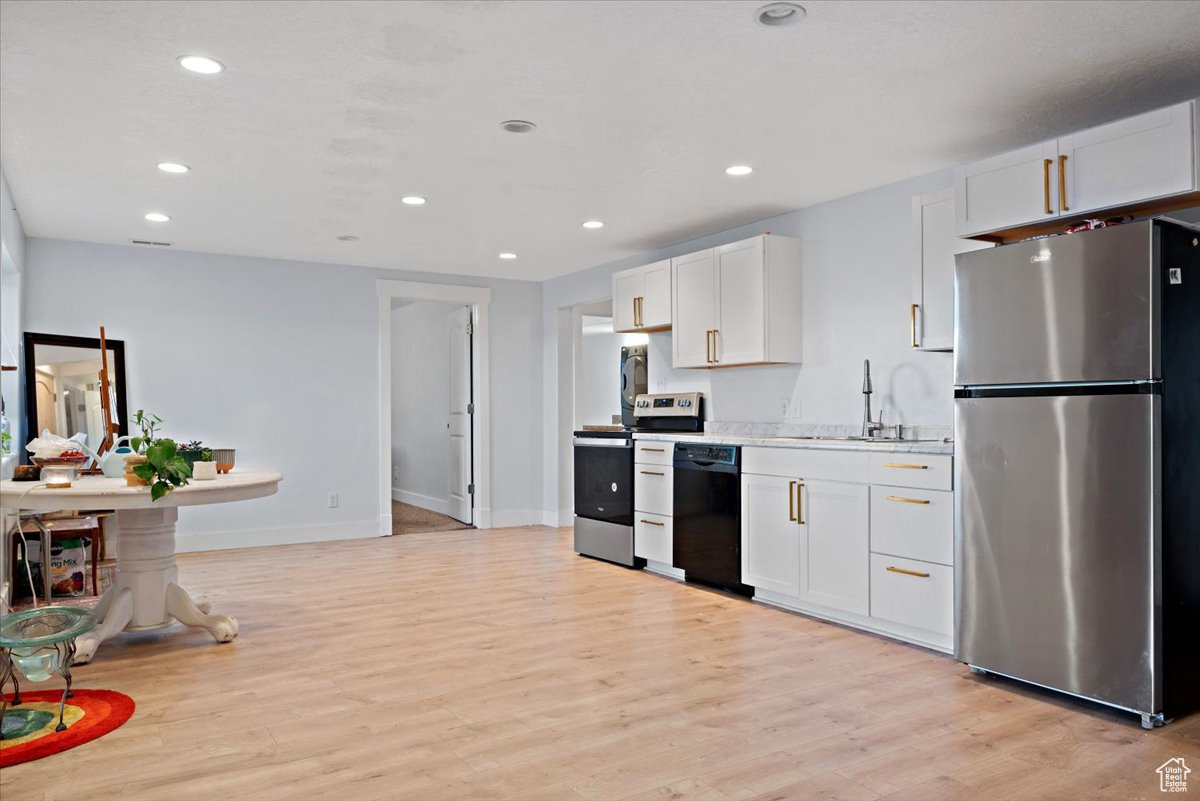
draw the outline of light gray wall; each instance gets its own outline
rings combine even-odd
[[[447,426],[449,401],[450,357],[449,338],[450,316],[461,304],[428,301],[420,301],[392,310],[392,450],[393,480],[393,498],[444,514],[448,513],[449,489],[449,440]]]
[[[623,336],[612,331],[611,318],[583,317],[580,363],[576,367],[577,388],[575,395],[575,413],[574,423],[576,427],[586,424],[610,425],[613,414],[620,415],[620,353],[623,342]]]
[[[372,536],[378,532],[379,490],[380,409],[378,278],[491,287],[492,518],[532,522],[541,518],[540,405],[536,388],[541,386],[540,284],[143,248],[33,239],[27,247],[26,329],[92,337],[101,323],[126,343],[130,409],[150,409],[166,419],[166,433],[238,449],[238,469],[277,469],[285,475],[278,496],[256,501],[185,509],[180,517],[180,548],[187,549]],[[329,510],[325,499],[328,492],[339,492],[341,506]]]
[[[862,359],[871,358],[877,400],[888,423],[951,424],[952,407],[952,354],[913,351],[908,345],[908,312],[911,295],[911,196],[951,186],[951,171],[944,170],[676,245],[546,282],[543,287],[544,401],[546,412],[542,453],[547,465],[543,497],[548,510],[562,505],[560,486],[564,469],[569,469],[569,446],[562,443],[557,424],[559,350],[564,344],[558,334],[559,309],[611,296],[611,274],[616,271],[768,232],[800,238],[803,244],[803,291],[804,362],[800,365],[761,366],[712,371],[671,369],[670,333],[650,335],[648,366],[651,392],[695,390],[705,392],[709,419],[732,421],[853,423],[862,419]]]

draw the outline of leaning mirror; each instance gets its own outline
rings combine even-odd
[[[105,438],[100,376],[102,366],[101,339],[26,332],[24,336],[24,360],[25,438],[26,444],[46,430],[65,438],[81,432],[87,434],[87,445],[95,451]],[[128,435],[128,414],[125,378],[124,342],[109,338],[105,341],[111,394],[108,404],[121,435]],[[22,447],[22,460],[28,462],[28,454]]]

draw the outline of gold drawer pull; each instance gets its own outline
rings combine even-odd
[[[797,482],[796,487],[796,497],[797,503],[796,522],[800,525],[806,525],[806,521],[804,519],[802,494],[805,484]]]
[[[795,489],[796,481],[792,480],[789,483],[788,495],[789,499],[789,522],[796,522],[795,502],[796,498]]]
[[[885,468],[912,469],[919,469],[924,470],[929,469],[929,465],[918,464],[896,463],[885,463]]]
[[[665,452],[665,448],[649,448],[643,447],[639,449],[644,452],[654,452],[661,453]]]
[[[910,576],[924,578],[929,578],[930,574],[926,572],[915,571],[893,566],[887,566],[886,571]]]
[[[910,305],[910,347],[915,348],[919,347],[917,335],[917,313],[919,308],[919,304],[914,303]]]
[[[651,471],[640,471],[642,475],[665,476],[665,473],[661,472]]]
[[[660,522],[645,519],[641,519],[640,522],[644,524],[656,526],[661,527],[665,527],[665,524]]]
[[[921,505],[929,505],[932,501],[925,499],[915,499],[896,496],[886,496],[886,501],[899,502]]]
[[[1051,205],[1050,170],[1053,160],[1051,159],[1043,159],[1043,166],[1044,198],[1045,214],[1055,214],[1054,210]]]

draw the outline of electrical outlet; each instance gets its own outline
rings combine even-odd
[[[328,508],[335,508],[339,506],[339,494],[335,492],[328,493]]]
[[[399,479],[399,470],[397,466],[393,466],[392,471],[392,477],[395,481]]]

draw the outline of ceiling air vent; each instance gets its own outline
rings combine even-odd
[[[168,247],[172,246],[172,243],[166,242],[151,241],[147,240],[131,239],[130,243],[135,245],[159,247]]]

